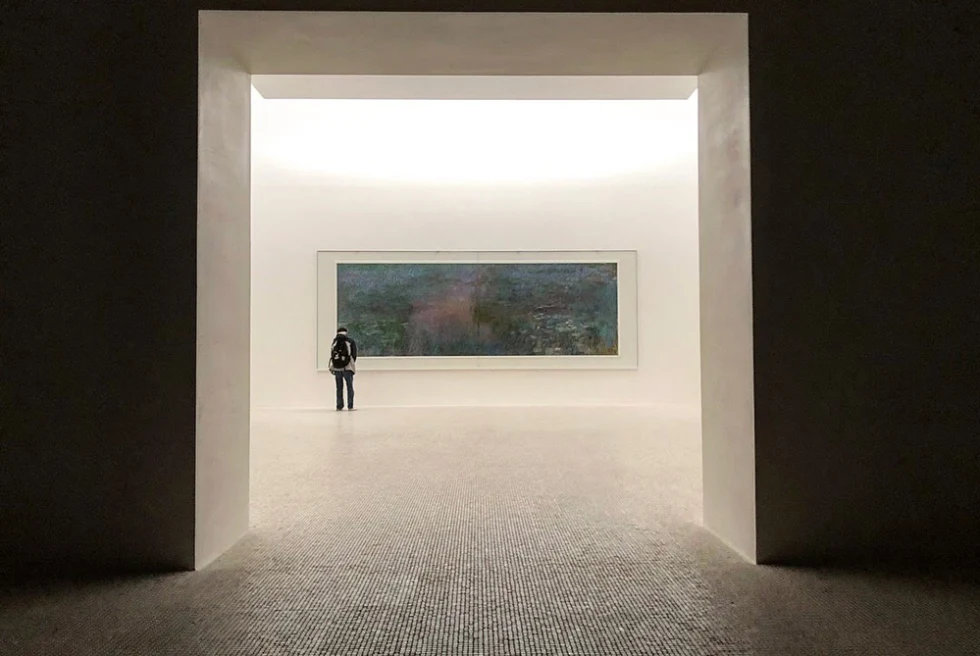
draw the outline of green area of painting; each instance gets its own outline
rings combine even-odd
[[[363,356],[554,356],[617,355],[618,349],[617,265],[613,263],[490,264],[394,263],[338,264],[338,322],[350,329]]]

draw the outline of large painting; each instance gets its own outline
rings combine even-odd
[[[322,251],[317,253],[317,369],[328,369],[329,347],[337,327],[344,325],[358,344],[358,371],[413,369],[620,369],[637,367],[637,318],[636,253],[632,251],[501,252],[371,252]]]
[[[451,356],[615,356],[618,352],[617,263],[339,263],[337,270],[337,320],[357,336],[362,356],[402,357]]]

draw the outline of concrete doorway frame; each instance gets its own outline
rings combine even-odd
[[[203,568],[236,542],[248,529],[249,485],[250,161],[250,75],[552,75],[610,76],[697,75],[699,93],[699,226],[704,526],[750,562],[765,560],[757,550],[752,310],[748,22],[747,14],[668,14],[273,12],[200,11],[199,36],[196,448],[194,568]]]

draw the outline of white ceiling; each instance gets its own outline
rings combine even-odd
[[[627,99],[650,100],[684,100],[689,98],[697,87],[697,76],[342,76],[320,75],[252,75],[252,84],[264,99],[376,99],[503,100],[612,100]]]
[[[461,185],[486,184],[522,185],[603,179],[622,181],[636,175],[654,175],[666,180],[683,161],[696,161],[698,116],[696,100],[627,100],[621,101],[567,100],[321,99],[263,99],[253,90],[251,151],[253,180],[262,184],[289,183],[315,178],[320,182]]]
[[[468,75],[594,76],[699,75],[717,44],[746,26],[745,14],[657,13],[586,14],[566,13],[241,12],[201,11],[201,56],[230,56],[246,71],[254,75]]]

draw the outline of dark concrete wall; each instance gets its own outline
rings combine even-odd
[[[770,16],[763,12],[751,16],[750,45],[753,169],[753,276],[756,396],[757,530],[760,561],[781,561],[976,558],[980,551],[980,457],[978,368],[980,239],[980,107],[973,82],[980,76],[980,52],[971,44],[980,27],[980,14],[946,10],[906,11],[899,2],[887,11],[868,9],[866,2],[831,3]]]
[[[5,6],[2,20],[2,167],[2,359],[2,405],[0,423],[0,567],[21,569],[34,564],[57,569],[168,569],[193,566],[195,381],[196,189],[196,17],[193,13],[119,9],[97,2],[21,3]]]
[[[842,2],[712,1],[462,3],[202,2],[172,0],[149,3],[14,2],[2,16],[2,76],[0,258],[1,267],[0,566],[39,564],[64,569],[151,569],[192,567],[194,508],[197,9],[328,9],[749,11],[753,155],[753,240],[759,556],[768,561],[977,556],[980,528],[975,512],[980,488],[977,255],[980,244],[979,114],[975,91],[980,65],[972,38],[980,29],[977,10],[918,9],[915,3]]]

